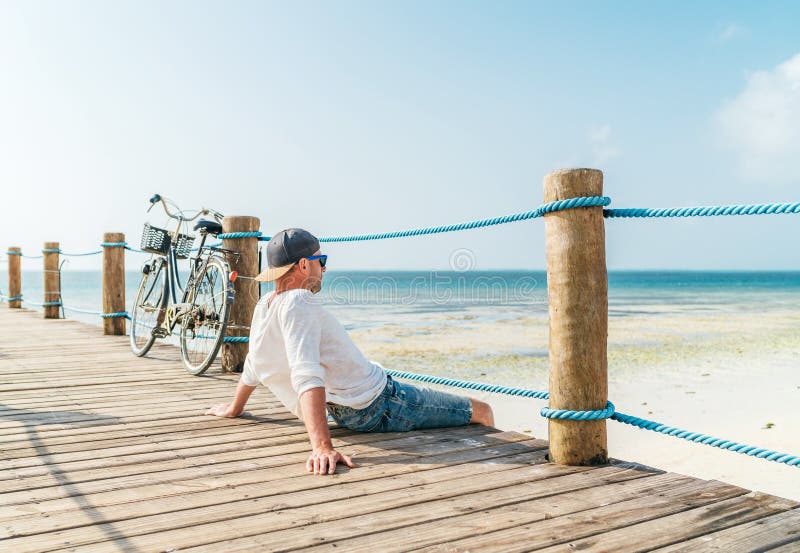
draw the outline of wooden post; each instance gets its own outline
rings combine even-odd
[[[21,274],[21,247],[10,247],[8,250],[8,294],[9,298],[19,297],[22,295]],[[22,308],[22,301],[18,299],[8,301],[9,308]]]
[[[56,251],[43,251],[43,303],[57,302],[61,299],[60,286],[59,263],[59,253]],[[60,318],[60,305],[44,305],[44,318],[52,319],[56,319]],[[43,250],[59,250],[59,242],[45,242]]]
[[[117,246],[103,246],[102,299],[103,313],[107,314],[125,312],[125,248]],[[105,335],[125,335],[126,318],[122,317],[103,317],[103,329]],[[103,233],[103,243],[124,243],[126,236],[122,233]]]
[[[549,305],[549,377],[550,407],[556,409],[583,410],[598,410],[606,408],[608,391],[607,374],[607,348],[608,302],[604,224],[602,206],[558,211],[545,215],[547,282]],[[578,421],[549,419],[550,462],[568,465],[589,465],[606,464],[608,459],[606,421]],[[570,169],[553,172],[544,178],[544,202],[587,196],[601,196],[603,191],[602,171],[590,169]]]
[[[232,270],[237,271],[239,276],[235,282],[235,300],[231,310],[227,336],[249,336],[249,328],[256,303],[259,298],[258,282],[253,279],[258,274],[258,241],[257,237],[236,239],[223,239],[223,248],[234,250],[240,253],[238,261],[234,258],[228,258]],[[230,372],[241,372],[249,348],[247,343],[224,343],[222,350],[222,368]],[[257,217],[243,216],[226,216],[223,220],[223,233],[244,232],[253,232],[260,230],[260,221]]]

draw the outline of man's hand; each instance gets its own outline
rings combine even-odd
[[[351,468],[356,468],[350,456],[342,454],[333,449],[327,448],[322,449],[314,449],[312,453],[307,461],[306,466],[308,472],[321,475],[328,474],[334,474],[338,462],[344,463]]]
[[[255,386],[250,386],[245,384],[239,380],[232,404],[224,403],[215,405],[206,411],[205,414],[219,417],[230,418],[238,418],[243,412],[245,406],[250,396],[255,389]]]
[[[213,406],[205,412],[205,415],[210,415],[219,417],[230,418],[236,418],[240,416],[242,412],[241,409],[237,412],[232,409],[233,405],[225,403],[221,403]]]

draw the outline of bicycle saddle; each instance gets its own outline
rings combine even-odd
[[[193,226],[194,230],[198,230],[203,229],[209,234],[215,236],[222,233],[222,225],[215,221],[201,219]]]

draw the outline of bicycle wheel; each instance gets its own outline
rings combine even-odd
[[[157,327],[161,321],[159,320],[168,300],[166,270],[165,259],[158,257],[144,264],[142,271],[142,278],[133,307],[131,315],[130,342],[133,353],[138,356],[144,356],[151,348],[156,338],[153,334],[153,329]]]
[[[191,375],[201,375],[214,361],[223,342],[233,295],[228,293],[230,269],[226,261],[217,257],[212,257],[206,266],[191,284],[186,300],[191,306],[189,311],[183,315],[181,321],[180,342],[182,359],[185,367]]]

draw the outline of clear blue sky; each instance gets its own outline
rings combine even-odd
[[[796,2],[195,2],[16,1],[0,0],[0,182],[3,190],[2,247],[17,245],[34,254],[45,240],[60,240],[64,251],[94,250],[104,231],[121,231],[137,244],[149,195],[158,191],[187,208],[209,205],[227,213],[259,216],[265,233],[300,225],[320,235],[374,232],[457,222],[529,210],[542,202],[542,176],[559,167],[587,166],[602,169],[613,207],[656,207],[800,200],[800,5]],[[800,215],[725,219],[606,222],[609,268],[800,269]],[[544,267],[543,224],[535,221],[440,236],[327,246],[333,269],[447,269],[454,250],[470,249],[477,269]],[[98,258],[71,260],[71,268],[97,267]]]

